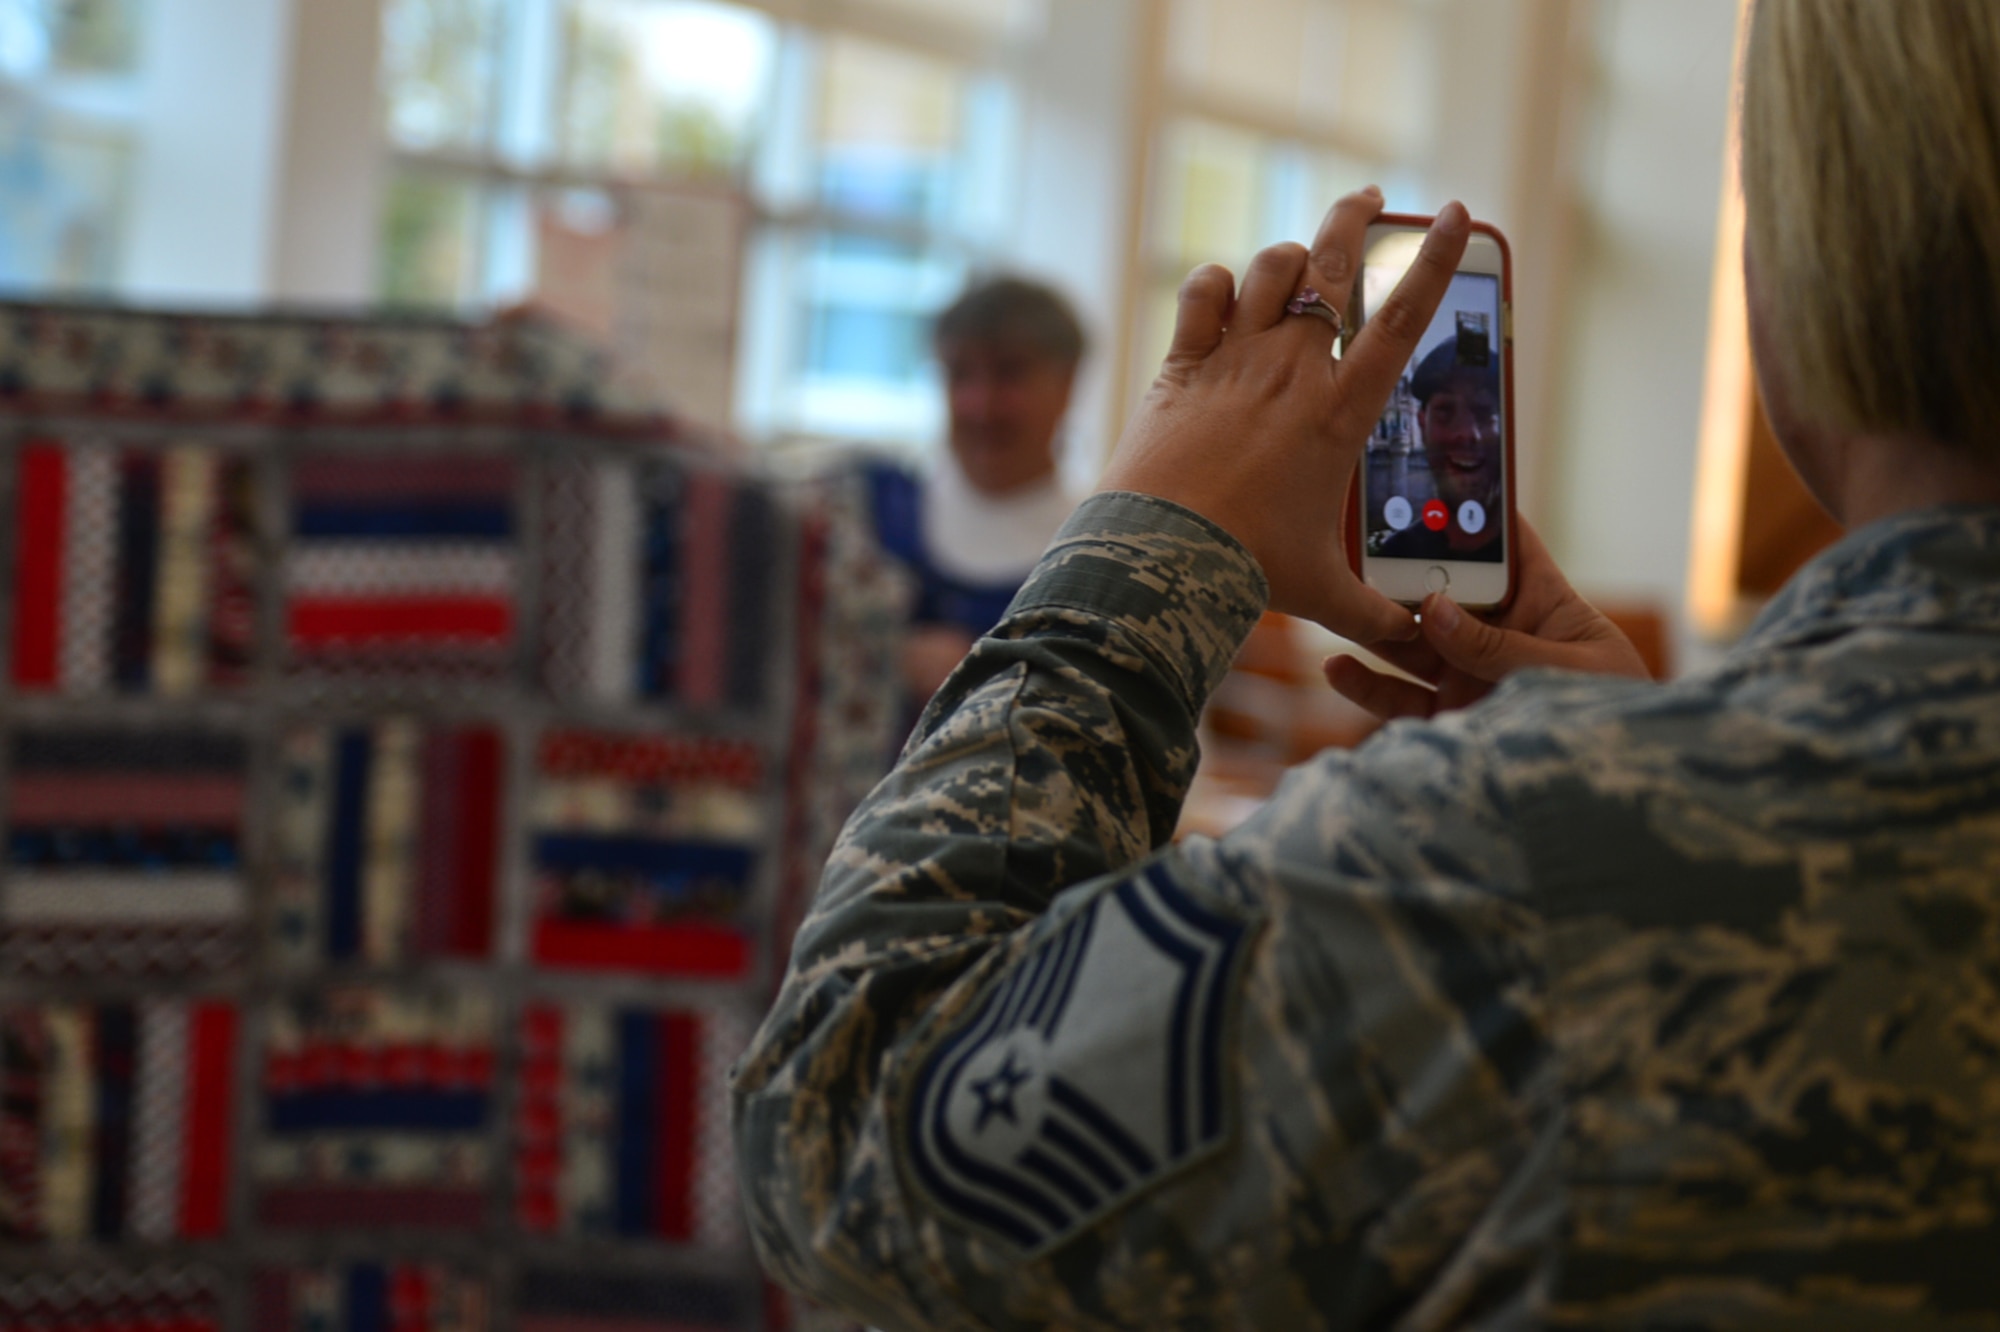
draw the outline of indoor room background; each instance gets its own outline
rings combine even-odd
[[[1156,369],[1186,271],[1309,235],[1334,197],[1372,181],[1402,213],[1460,199],[1513,243],[1519,503],[1581,590],[1644,625],[1669,670],[1708,660],[1824,533],[1758,430],[1744,347],[1728,154],[1738,0],[0,0],[0,411],[7,692],[0,705],[10,855],[0,895],[0,1325],[276,1332],[626,1332],[783,1326],[803,1318],[760,1282],[735,1214],[721,1093],[845,803],[886,763],[881,590],[833,511],[797,508],[780,483],[860,447],[927,457],[946,435],[927,322],[973,275],[1005,270],[1049,281],[1071,297],[1092,339],[1066,430],[1065,471],[1087,483]],[[606,925],[603,885],[629,871],[684,885],[690,916]],[[223,343],[272,365],[255,402],[188,369]],[[413,545],[450,536],[451,597],[406,597]],[[357,585],[397,642],[362,661],[341,656]],[[74,843],[110,865],[80,897],[51,870]],[[339,413],[403,393],[394,431]],[[122,798],[170,811],[134,834],[111,815]],[[145,897],[136,934],[105,923]],[[643,550],[631,587],[606,571]]]

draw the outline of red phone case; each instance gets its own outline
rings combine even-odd
[[[1501,278],[1503,361],[1502,367],[1504,407],[1503,450],[1507,510],[1506,589],[1503,599],[1479,612],[1486,616],[1506,609],[1518,591],[1518,510],[1516,494],[1511,271],[1511,249],[1504,235],[1494,225],[1474,220],[1470,228],[1495,240],[1501,252]],[[1344,539],[1351,567],[1358,577],[1362,571],[1361,511],[1364,458],[1350,481]],[[1386,213],[1378,216],[1371,225],[1402,226],[1428,230],[1435,218],[1424,216]]]

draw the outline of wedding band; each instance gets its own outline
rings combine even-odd
[[[1300,290],[1288,303],[1285,308],[1288,314],[1306,314],[1323,320],[1331,325],[1337,339],[1344,331],[1344,321],[1339,311],[1329,303],[1313,288],[1309,286]]]

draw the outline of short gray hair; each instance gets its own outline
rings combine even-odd
[[[998,343],[1024,347],[1048,360],[1072,367],[1081,361],[1088,347],[1084,329],[1069,302],[1052,287],[1018,276],[1002,275],[977,281],[935,317],[932,332],[933,346],[941,350],[954,343]]]

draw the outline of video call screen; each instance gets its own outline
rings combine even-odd
[[[1364,528],[1367,552],[1375,557],[1488,562],[1504,559],[1505,461],[1500,279],[1492,275],[1457,273],[1440,308],[1420,342],[1366,447]],[[1364,271],[1364,301],[1371,312],[1387,294],[1398,274],[1383,274],[1378,293],[1371,269]]]

